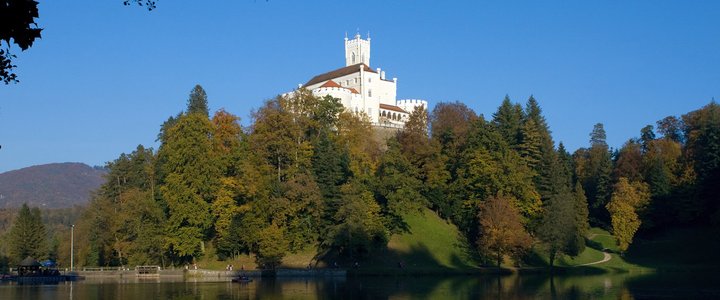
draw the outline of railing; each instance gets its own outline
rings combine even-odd
[[[83,266],[82,271],[93,272],[115,271],[126,271],[130,269],[122,266],[120,267],[84,267]]]
[[[136,266],[135,268],[137,276],[145,277],[150,276],[159,276],[159,272],[162,268],[159,266],[154,265],[152,266]]]

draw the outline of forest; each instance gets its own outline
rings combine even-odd
[[[431,112],[420,108],[413,111],[404,129],[393,133],[387,139],[380,137],[365,115],[345,111],[337,98],[317,98],[304,89],[269,100],[252,113],[251,126],[243,128],[238,117],[222,109],[210,114],[207,94],[199,84],[191,90],[185,111],[170,117],[159,127],[158,150],[141,146],[107,163],[107,180],[88,205],[75,213],[75,266],[163,265],[178,266],[192,263],[210,253],[225,261],[245,253],[255,255],[258,267],[271,269],[281,265],[286,255],[312,247],[320,254],[362,260],[387,246],[390,236],[410,230],[403,215],[427,208],[457,227],[472,250],[487,265],[500,265],[505,259],[521,266],[531,250],[546,254],[551,264],[561,255],[576,256],[584,250],[589,227],[608,228],[617,239],[621,252],[630,248],[636,235],[683,227],[717,227],[720,222],[720,107],[714,102],[680,116],[668,116],[642,128],[619,149],[609,148],[602,122],[595,125],[589,133],[589,145],[570,153],[561,142],[556,143],[538,102],[532,95],[523,105],[512,102],[507,95],[490,119],[459,102],[437,103]],[[69,262],[69,231],[44,229],[39,211],[24,206],[7,231],[2,260],[7,265],[28,255]],[[46,238],[24,239],[28,232],[39,232]]]

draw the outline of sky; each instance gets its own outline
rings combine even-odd
[[[604,123],[609,146],[619,148],[627,139],[638,136],[641,128],[669,115],[679,116],[708,104],[714,96],[720,100],[720,1],[509,1],[342,1],[256,0],[210,1],[159,0],[155,10],[123,5],[122,0],[40,1],[38,23],[43,35],[27,52],[12,47],[20,83],[0,86],[0,172],[53,162],[80,162],[99,166],[135,149],[139,143],[157,149],[156,135],[163,121],[183,110],[191,89],[198,83],[207,91],[211,112],[221,108],[240,116],[245,127],[251,123],[251,112],[276,95],[287,92],[316,75],[344,66],[344,35],[371,33],[371,67],[385,70],[388,78],[398,77],[398,99],[426,99],[432,108],[438,102],[460,101],[490,119],[505,95],[523,105],[532,94],[539,102],[556,142],[563,142],[570,151],[587,146],[594,123]]]

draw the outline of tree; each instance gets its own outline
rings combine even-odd
[[[606,138],[606,133],[604,129],[604,127],[602,123],[596,123],[594,126],[592,131],[590,135],[590,143],[591,147],[596,146],[600,146],[607,147]]]
[[[32,0],[5,0],[0,5],[0,48],[4,40],[7,49],[0,49],[0,79],[6,84],[19,82],[16,74],[12,71],[16,66],[12,64],[12,59],[17,57],[10,53],[11,40],[23,51],[29,49],[37,38],[40,38],[42,29],[38,27],[35,19],[39,17],[38,6],[39,2]],[[135,3],[140,6],[145,6],[150,10],[155,8],[155,0],[123,0],[124,5],[129,5]]]
[[[493,255],[496,260],[498,267],[500,267],[503,255],[521,252],[530,247],[532,240],[530,236],[523,227],[519,212],[512,206],[513,198],[499,195],[490,198],[480,204],[478,217],[479,221],[479,230],[480,234],[477,241],[478,246],[481,252],[488,254]]]
[[[123,4],[127,6],[133,4],[133,3],[138,5],[139,6],[145,6],[148,10],[152,10],[156,8],[156,1],[152,0],[123,0]]]
[[[387,244],[389,234],[384,226],[381,213],[381,207],[374,199],[371,191],[360,180],[356,179],[345,184],[341,187],[342,195],[336,213],[332,218],[333,224],[328,231],[329,234],[324,245],[336,249],[342,254],[347,255],[351,258],[365,255],[373,249]]]
[[[697,177],[695,188],[697,192],[692,206],[699,208],[702,221],[710,221],[720,224],[720,185],[716,184],[720,181],[720,106],[713,100],[709,104],[698,110],[686,114],[682,116],[684,126],[685,146],[686,159],[691,161],[691,165]]]
[[[639,182],[631,182],[626,178],[620,178],[617,184],[615,184],[611,200],[606,206],[611,216],[612,231],[616,238],[620,251],[625,252],[630,245],[635,234],[641,225],[641,221],[638,215],[648,204],[650,199],[649,189],[647,184]]]
[[[457,171],[463,163],[463,153],[467,144],[469,135],[474,123],[478,118],[477,114],[471,109],[464,104],[459,102],[449,103],[441,103],[436,104],[430,117],[431,133],[432,139],[440,144],[442,153],[447,159],[447,169],[453,179],[457,178]]]
[[[123,195],[122,201],[116,205],[112,220],[114,221],[112,234],[114,238],[113,247],[118,256],[118,260],[121,264],[140,265],[156,264],[162,261],[163,255],[163,233],[162,226],[165,221],[165,216],[161,206],[148,191],[144,191],[134,188],[126,191]]]
[[[518,147],[518,151],[528,167],[533,170],[537,170],[543,155],[541,151],[541,138],[539,130],[534,120],[530,119],[523,124],[521,131],[521,141]]]
[[[274,223],[263,229],[259,234],[260,238],[258,242],[257,263],[261,266],[268,269],[274,269],[282,263],[282,259],[286,254],[288,250],[287,242],[284,236],[284,232],[278,225]]]
[[[674,116],[668,116],[656,122],[658,131],[663,137],[663,138],[672,140],[681,143],[683,142],[682,121]]]
[[[446,195],[448,194],[447,185],[450,178],[450,174],[446,169],[447,157],[441,153],[441,144],[436,140],[431,140],[428,132],[429,116],[424,107],[418,106],[411,114],[403,130],[399,132],[396,137],[400,145],[401,152],[414,167],[417,172],[417,179],[421,181],[420,193],[428,200],[430,205],[443,217],[449,217],[451,213],[451,206]]]
[[[198,113],[202,114],[206,117],[209,117],[209,112],[207,95],[204,89],[198,84],[191,91],[187,103],[187,114]]]
[[[538,237],[542,240],[549,257],[550,266],[553,267],[555,259],[560,253],[573,254],[572,250],[578,236],[578,229],[576,220],[575,205],[575,200],[572,193],[564,187],[562,190],[551,196],[545,204],[543,216],[538,231]]]
[[[590,219],[595,225],[606,226],[609,222],[609,217],[605,206],[609,200],[612,191],[611,182],[612,180],[611,175],[613,166],[610,153],[606,141],[606,136],[603,124],[597,123],[594,127],[590,135],[590,143],[591,147],[588,149],[579,149],[573,154],[576,167],[576,172],[578,179],[582,184],[587,196],[590,210]]]
[[[638,144],[635,140],[632,139],[627,141],[619,151],[617,156],[613,173],[615,178],[625,177],[632,181],[643,180],[643,145]]]
[[[36,39],[40,38],[42,29],[37,27],[35,19],[39,17],[38,8],[38,2],[31,0],[6,0],[0,3],[0,79],[6,84],[18,82],[17,77],[13,70],[16,66],[11,62],[16,56],[10,53],[11,41],[24,51],[31,47]],[[6,48],[2,50],[3,42],[4,41]]]
[[[322,131],[319,136],[314,146],[314,150],[312,160],[313,173],[317,183],[322,193],[323,198],[329,201],[339,198],[340,193],[340,186],[346,182],[350,174],[348,156],[346,152],[341,150],[336,142],[330,135],[329,131]]]
[[[641,129],[641,135],[640,140],[642,144],[643,150],[643,151],[647,151],[647,147],[648,143],[649,143],[655,139],[655,135],[653,126],[651,125],[647,125]]]
[[[279,98],[266,102],[264,106],[253,114],[255,120],[252,129],[252,133],[249,138],[250,144],[254,151],[264,159],[266,164],[272,167],[276,172],[277,182],[286,181],[299,171],[310,169],[312,154],[312,145],[305,135],[305,130],[301,125],[302,115],[288,109],[294,99]]]
[[[337,134],[337,146],[347,152],[349,169],[353,177],[361,177],[370,176],[375,172],[379,158],[381,155],[380,146],[377,140],[369,137],[374,136],[374,130],[367,115],[344,112],[339,115]]]
[[[570,250],[571,253],[576,254],[582,253],[585,247],[585,236],[589,229],[589,214],[587,200],[584,192],[580,183],[576,183],[573,191],[575,219],[575,226],[577,230],[577,234],[575,243]]]
[[[221,172],[216,157],[213,153],[213,126],[207,116],[199,113],[193,113],[181,116],[177,122],[166,134],[166,141],[160,147],[158,155],[164,161],[161,166],[162,172],[165,176],[163,184],[160,189],[163,200],[167,203],[168,211],[168,218],[166,228],[166,248],[183,261],[202,253],[205,239],[209,234],[213,219],[211,214],[210,205],[215,198]]]
[[[400,146],[395,138],[388,140],[388,150],[383,156],[375,176],[377,180],[377,191],[376,198],[383,208],[383,212],[386,219],[386,226],[390,231],[394,233],[407,230],[407,226],[402,219],[402,214],[413,210],[417,210],[427,205],[426,200],[420,193],[422,182],[417,179],[418,175],[418,171],[400,152]]]
[[[493,119],[492,123],[496,126],[499,132],[508,144],[512,147],[516,147],[520,144],[522,137],[522,122],[525,117],[522,108],[519,104],[512,104],[508,95],[506,95],[501,105],[498,109],[496,113],[493,114]]]
[[[19,262],[28,256],[37,259],[43,259],[48,256],[47,233],[43,224],[40,210],[36,207],[30,209],[27,204],[23,204],[8,234],[9,252],[10,259],[15,262]]]

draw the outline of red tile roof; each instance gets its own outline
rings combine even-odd
[[[320,86],[321,87],[322,87],[341,88],[349,90],[350,92],[355,94],[359,94],[359,93],[356,89],[343,87],[334,81],[332,80],[328,80],[327,82]]]
[[[343,87],[334,81],[330,80],[329,80],[324,84],[319,87],[330,87],[341,88]]]
[[[322,74],[316,76],[311,79],[304,85],[305,87],[336,78],[354,73],[359,72],[359,66],[362,65],[365,72],[378,73],[372,69],[368,66],[362,63],[349,66],[348,66],[335,70]]]
[[[400,108],[400,107],[392,105],[383,104],[379,104],[380,109],[382,109],[394,111],[404,113],[408,114],[407,113],[407,112]]]

